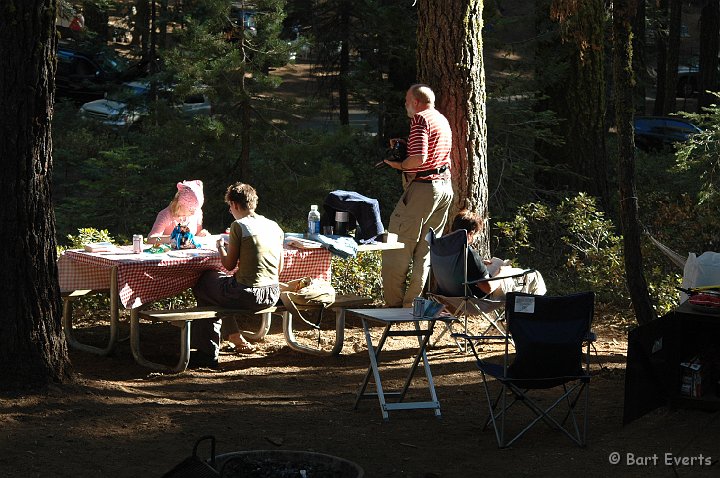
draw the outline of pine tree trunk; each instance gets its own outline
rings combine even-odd
[[[633,69],[636,75],[636,80],[634,88],[634,107],[637,114],[644,115],[646,110],[646,90],[649,83],[649,76],[647,73],[646,52],[646,0],[637,0],[637,10],[632,27],[633,34],[632,43],[632,49],[633,55],[632,59]]]
[[[418,31],[417,35],[418,81],[430,85],[436,93],[436,108],[447,117],[453,132],[452,172],[455,201],[451,214],[462,208],[469,208],[488,218],[487,140],[485,76],[482,52],[482,0],[427,0],[418,2]],[[488,227],[478,241],[481,252],[488,253],[489,247]]]
[[[584,191],[600,198],[605,209],[609,206],[607,170],[605,103],[604,36],[605,0],[589,0],[582,2],[558,0],[538,0],[536,9],[538,18],[538,32],[544,40],[538,42],[536,75],[542,92],[546,99],[539,104],[538,108],[553,111],[561,121],[555,129],[558,135],[565,140],[563,145],[538,144],[538,151],[547,163],[548,168],[539,171],[537,178],[540,185],[548,189],[578,191]]]
[[[339,111],[339,118],[340,124],[345,126],[349,125],[349,94],[348,87],[350,64],[350,42],[349,38],[350,20],[347,10],[347,5],[342,11],[340,17],[340,23],[342,27],[342,34],[343,38],[341,44],[339,63],[338,91]]]
[[[4,199],[0,208],[0,222],[3,226],[4,245],[0,250],[0,261],[4,271],[0,296],[0,389],[9,390],[40,386],[69,379],[71,375],[66,343],[61,329],[61,305],[56,262],[55,223],[51,200],[50,181],[52,169],[51,125],[54,97],[54,72],[56,45],[55,20],[57,0],[27,0],[15,3],[12,17],[23,21],[5,21],[0,29],[0,149],[0,159],[3,163],[0,186],[4,192]]]
[[[618,173],[619,177],[620,209],[622,223],[626,279],[637,320],[641,325],[655,318],[655,314],[649,298],[646,280],[643,274],[643,262],[641,248],[641,237],[638,216],[638,204],[635,183],[635,151],[633,139],[633,120],[634,110],[632,98],[632,60],[631,37],[633,19],[637,9],[636,0],[613,0],[613,71],[615,90],[615,108],[618,137],[619,155]]]
[[[83,3],[83,15],[85,22],[85,27],[89,30],[97,34],[97,39],[101,41],[106,41],[110,38],[109,31],[109,27],[108,23],[109,17],[106,9],[100,7],[93,2],[87,1]]]
[[[577,47],[571,62],[572,68],[568,86],[567,145],[566,153],[574,172],[582,173],[572,183],[575,190],[588,192],[600,198],[605,209],[609,211],[608,166],[606,146],[607,128],[605,118],[606,109],[605,104],[606,95],[604,66],[605,62],[604,38],[605,0],[587,0],[581,3],[577,15],[578,22],[576,34],[582,41]]]
[[[168,4],[168,0],[160,0],[159,18],[158,25],[159,44],[165,49],[170,48],[168,33],[168,21],[170,13]]]
[[[140,46],[142,57],[145,61],[149,61],[149,35],[150,29],[149,25],[150,21],[150,12],[148,0],[136,0],[136,12],[134,24],[133,39],[133,44]]]
[[[665,114],[676,112],[676,101],[678,77],[679,56],[680,42],[680,35],[682,12],[682,0],[670,0],[669,27],[667,51],[667,58],[665,84],[665,93],[664,97],[665,105],[663,109]]]
[[[720,20],[720,0],[708,0],[701,13],[700,24],[700,44],[699,77],[698,88],[699,92],[698,105],[698,112],[701,112],[702,108],[717,102],[717,98],[713,95],[706,93],[707,90],[716,91],[718,87],[718,63]]]
[[[653,109],[653,114],[660,117],[666,113],[664,109],[666,105],[665,96],[666,98],[667,54],[667,35],[666,31],[668,24],[668,0],[657,0],[655,37],[656,49],[656,96]]]

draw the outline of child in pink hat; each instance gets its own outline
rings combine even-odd
[[[177,183],[177,192],[168,207],[159,212],[148,238],[164,235],[170,235],[177,224],[187,225],[192,233],[197,236],[202,236],[209,235],[208,231],[202,228],[202,220],[203,216],[201,208],[204,202],[203,185],[202,181],[198,180],[190,180]]]

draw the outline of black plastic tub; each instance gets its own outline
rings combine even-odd
[[[216,457],[216,467],[222,477],[231,478],[356,478],[364,478],[364,470],[357,464],[348,460],[334,456],[320,453],[305,451],[279,450],[254,450],[226,453]]]

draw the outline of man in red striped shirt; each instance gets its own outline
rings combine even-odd
[[[388,231],[398,235],[398,240],[406,245],[403,249],[384,251],[382,265],[383,288],[386,307],[411,307],[413,299],[421,294],[429,272],[429,245],[425,238],[430,228],[441,232],[445,226],[449,208],[454,197],[450,177],[452,134],[448,121],[434,106],[435,94],[429,86],[416,83],[407,90],[405,101],[406,114],[411,118],[407,158],[401,162],[385,160],[388,165],[403,172],[403,183],[404,191],[391,216]],[[408,271],[411,276],[406,287]],[[404,140],[391,140],[391,147],[397,141]]]

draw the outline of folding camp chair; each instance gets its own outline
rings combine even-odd
[[[490,414],[484,426],[492,424],[499,447],[503,448],[511,445],[534,425],[541,421],[562,432],[579,446],[585,446],[588,416],[588,402],[590,375],[589,366],[591,333],[590,329],[594,312],[594,292],[587,292],[557,297],[511,292],[506,295],[505,313],[509,332],[514,339],[516,353],[513,361],[509,365],[509,341],[506,337],[503,364],[490,363],[480,358],[471,340],[469,341],[481,372]],[[535,417],[508,441],[505,433],[511,407],[518,402],[525,404]],[[491,401],[488,382],[492,377],[502,385],[499,394]],[[550,389],[563,388],[559,398],[549,398]],[[582,415],[582,426],[579,426],[576,411]],[[585,403],[577,407],[581,399]],[[560,409],[564,407],[564,417]]]
[[[493,339],[501,339],[507,336],[503,321],[502,307],[504,306],[504,300],[494,298],[489,294],[484,297],[476,297],[473,293],[476,283],[508,279],[517,280],[521,287],[529,273],[535,272],[531,269],[523,270],[518,273],[471,281],[467,281],[467,263],[468,251],[467,234],[465,230],[458,230],[443,236],[437,236],[434,230],[430,229],[426,239],[430,245],[431,279],[428,297],[445,305],[447,310],[457,321],[446,322],[446,326],[433,345],[437,344],[445,334],[454,332],[452,328],[455,322],[462,323],[464,333],[468,335],[468,322],[471,317],[478,317],[483,331],[473,335]],[[466,347],[455,338],[456,343],[461,351],[466,351]]]

